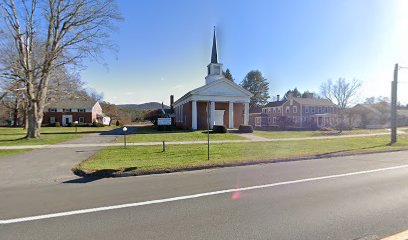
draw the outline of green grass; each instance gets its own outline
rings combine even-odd
[[[0,157],[4,157],[9,156],[16,154],[18,154],[23,153],[31,150],[28,149],[21,149],[17,150],[0,150]]]
[[[160,142],[164,141],[169,142],[192,141],[207,141],[207,131],[194,131],[196,132],[178,130],[178,131],[161,132],[156,130],[151,126],[146,126],[144,127],[138,127],[136,133],[127,135],[127,142]],[[227,133],[225,134],[210,134],[210,140],[245,140],[246,138],[232,134]],[[123,139],[118,140],[123,142]]]
[[[41,128],[41,139],[24,139],[26,134],[26,130],[19,128],[8,128],[0,127],[0,146],[25,145],[29,145],[52,144],[59,143],[81,137],[84,134],[88,133],[105,131],[113,129],[115,127],[105,127],[101,128],[91,127],[78,127],[78,133],[75,133],[75,127],[45,127]]]
[[[122,147],[109,147],[99,152],[89,159],[78,166],[78,168],[88,172],[110,169],[122,170],[129,168],[137,168],[133,171],[139,173],[153,171],[178,169],[182,168],[233,163],[293,158],[329,154],[355,153],[379,150],[384,150],[399,149],[408,147],[408,136],[400,135],[398,143],[392,146],[386,146],[389,141],[389,136],[383,136],[361,137],[341,139],[299,141],[281,142],[249,143],[235,143],[215,144],[211,146],[211,160],[207,162],[207,147],[205,144],[199,145],[167,145],[166,152],[162,152],[161,146],[139,146],[129,147],[125,149]]]
[[[385,133],[389,132],[385,129],[355,129],[357,130],[352,130],[344,131],[340,134],[336,131],[254,131],[254,135],[262,137],[271,139],[290,138],[298,138],[311,137],[332,136],[343,135],[366,134]]]

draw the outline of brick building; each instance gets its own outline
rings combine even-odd
[[[250,113],[253,117],[254,127],[264,127],[281,126],[297,128],[316,128],[336,126],[338,119],[337,114],[338,110],[337,106],[328,99],[294,98],[290,96],[287,100],[271,102],[262,108],[261,113]]]

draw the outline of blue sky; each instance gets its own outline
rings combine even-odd
[[[259,69],[270,83],[270,95],[283,94],[289,89],[296,87],[301,91],[308,90],[318,92],[320,84],[328,79],[335,79],[342,77],[361,80],[363,85],[359,100],[372,96],[389,96],[394,64],[398,62],[402,65],[408,66],[408,0],[385,0],[290,0],[272,1],[268,0],[240,1],[217,0],[211,1],[166,1],[141,1],[119,0],[118,4],[125,20],[119,23],[119,29],[113,36],[113,41],[120,47],[117,54],[105,53],[106,67],[92,61],[84,62],[89,67],[81,73],[83,80],[91,87],[104,94],[105,100],[114,103],[140,103],[154,101],[169,103],[169,94],[174,94],[176,99],[188,91],[205,84],[206,66],[210,60],[213,25],[217,28],[219,57],[220,62],[224,64],[224,70],[228,67],[238,84],[250,70]],[[408,102],[408,83],[400,86],[399,95],[402,102]],[[400,70],[400,81],[408,81],[408,70]]]

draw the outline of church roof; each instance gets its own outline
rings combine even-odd
[[[211,59],[211,63],[219,64],[218,59],[217,42],[216,38],[216,35],[215,26],[214,28],[213,41],[212,52]]]
[[[248,99],[253,96],[253,94],[230,80],[225,78],[222,78],[218,80],[202,86],[192,90],[188,92],[180,98],[173,104],[177,105],[178,104],[185,99],[193,95],[208,96],[222,96],[229,97],[238,96],[247,97]]]

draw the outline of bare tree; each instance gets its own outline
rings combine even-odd
[[[39,138],[44,108],[49,90],[49,85],[52,74],[57,68],[71,64],[79,64],[84,57],[97,57],[104,48],[113,46],[109,41],[110,34],[114,28],[114,21],[121,19],[115,0],[33,0],[29,1],[23,0],[4,0],[1,4],[5,21],[5,25],[1,31],[8,33],[12,40],[13,45],[17,58],[8,66],[24,84],[26,89],[28,118],[27,138]]]
[[[329,99],[337,104],[339,108],[343,109],[347,107],[353,100],[353,99],[357,94],[361,86],[361,82],[355,79],[349,83],[345,78],[340,78],[334,82],[332,80],[328,80],[322,83],[320,87],[320,92],[323,97]]]

